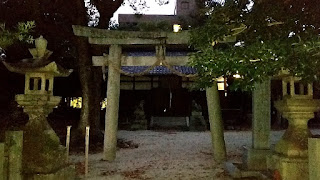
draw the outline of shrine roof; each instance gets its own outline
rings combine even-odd
[[[164,75],[175,74],[170,69],[164,66],[155,66],[154,68],[147,73],[147,75]],[[128,73],[135,74],[140,73],[148,69],[151,66],[123,66],[122,65],[121,70]],[[187,75],[192,74],[196,74],[197,72],[197,70],[195,68],[187,66],[172,66],[175,70],[183,74]]]

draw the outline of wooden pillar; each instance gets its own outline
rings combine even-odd
[[[209,88],[206,89],[207,102],[208,108],[208,112],[210,125],[210,129],[212,138],[213,151],[214,159],[218,162],[222,162],[226,160],[226,150],[224,138],[224,128],[221,113],[220,101],[218,89],[217,84],[217,82],[214,82],[213,86]]]
[[[117,139],[118,117],[119,106],[120,88],[120,75],[119,68],[121,68],[121,57],[122,51],[121,46],[117,45],[111,45],[109,51],[109,59],[108,72],[107,95],[107,103],[105,119],[105,123],[104,146],[104,160],[111,161],[115,160],[116,154]]]

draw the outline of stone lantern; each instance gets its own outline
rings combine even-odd
[[[283,99],[275,102],[275,106],[282,116],[288,120],[289,126],[280,140],[275,146],[274,152],[269,161],[268,165],[270,169],[274,170],[274,173],[280,175],[282,180],[295,180],[308,179],[308,138],[311,137],[311,133],[308,127],[308,120],[314,117],[314,113],[320,110],[320,100],[313,99],[313,88],[312,84],[305,85],[300,82],[300,78],[289,76],[287,76],[282,78]]]
[[[62,177],[69,177],[64,179],[74,179],[74,171],[72,167],[66,165],[66,150],[64,146],[60,145],[60,141],[58,137],[47,121],[47,117],[59,103],[62,97],[53,96],[54,77],[68,77],[73,70],[65,70],[54,62],[49,62],[48,59],[52,52],[46,49],[47,45],[47,41],[42,36],[35,40],[36,48],[32,49],[29,49],[34,58],[24,60],[18,63],[9,63],[3,62],[9,71],[18,73],[25,74],[25,89],[24,94],[16,95],[16,100],[19,105],[23,107],[24,111],[29,116],[29,120],[23,130],[24,131],[22,161],[23,175],[28,179],[58,179]]]

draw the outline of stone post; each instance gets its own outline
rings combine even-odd
[[[256,88],[253,93],[253,114],[252,129],[253,127],[252,136],[252,147],[255,149],[269,149],[270,147],[270,140],[269,140],[271,125],[271,89],[270,80],[265,81],[265,82],[258,84],[255,85]]]
[[[0,180],[5,180],[4,167],[5,160],[4,147],[4,143],[0,143]]]
[[[222,162],[226,160],[226,150],[224,138],[224,132],[223,119],[222,121],[220,102],[219,94],[216,81],[213,85],[213,86],[209,88],[206,89],[207,102],[208,108],[208,112],[210,125],[210,129],[212,138],[213,149],[214,159],[218,162]]]
[[[320,149],[320,139],[318,138],[309,138],[308,141],[308,152],[309,174],[309,180],[319,180],[320,178],[320,173],[319,169],[320,165],[320,153],[319,155]]]
[[[107,90],[107,103],[105,119],[105,123],[104,146],[104,160],[111,161],[115,160],[116,154],[117,139],[118,117],[119,104],[120,88],[120,73],[117,68],[121,68],[121,57],[122,51],[121,46],[117,45],[111,45],[109,51],[108,77]]]
[[[22,178],[22,157],[23,137],[23,132],[21,131],[7,131],[5,140],[7,156],[8,160],[7,170],[8,174],[7,173],[7,178],[11,180],[21,180]]]
[[[270,142],[269,138],[271,126],[271,88],[270,79],[260,83],[256,83],[255,88],[253,92],[252,105],[253,116],[252,123],[252,148],[245,149],[244,160],[244,164],[247,169],[252,170],[262,170],[267,169],[267,155],[270,154]]]

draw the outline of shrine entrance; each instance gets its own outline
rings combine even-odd
[[[208,116],[211,132],[214,156],[217,161],[221,161],[225,159],[225,147],[223,129],[224,129],[221,114],[220,101],[217,81],[214,82],[212,87],[203,89],[204,100],[198,101],[192,98],[194,94],[186,89],[195,81],[196,74],[196,70],[187,65],[189,58],[189,35],[187,31],[183,31],[178,33],[168,32],[149,32],[127,31],[116,31],[77,26],[73,26],[73,31],[76,36],[80,36],[87,37],[90,44],[99,45],[107,50],[103,53],[92,57],[93,66],[98,66],[102,67],[103,74],[107,74],[107,104],[105,120],[104,160],[113,161],[116,155],[116,149],[118,125],[121,120],[122,113],[119,113],[124,107],[128,109],[135,107],[131,111],[136,118],[149,120],[151,122],[141,121],[137,121],[136,124],[143,127],[155,125],[157,121],[162,122],[173,118],[174,122],[178,120],[188,126],[192,123],[191,118],[198,119],[203,119],[203,113],[204,107],[208,109]],[[128,98],[123,105],[119,98]],[[138,52],[138,54],[132,53],[132,50]],[[130,91],[131,95],[125,95]]]
[[[119,129],[132,129],[131,126],[135,120],[139,121],[139,117],[145,119],[147,126],[138,128],[141,130],[146,129],[155,129],[159,128],[164,129],[176,129],[189,130],[189,119],[192,115],[192,99],[198,102],[202,101],[196,97],[192,97],[196,94],[203,93],[202,104],[205,104],[205,96],[204,92],[196,91],[190,91],[185,85],[190,82],[185,82],[181,76],[166,74],[168,75],[160,75],[136,77],[134,82],[130,82],[134,84],[129,85],[128,77],[122,77],[121,84],[122,88],[126,88],[125,85],[132,87],[125,89],[121,89],[119,113]],[[143,117],[137,116],[135,111],[142,111]],[[206,128],[202,126],[202,130],[206,130]],[[204,111],[207,107],[203,107]],[[134,130],[138,130],[135,126]],[[143,104],[141,109],[141,103]],[[202,109],[198,110],[202,112]]]

